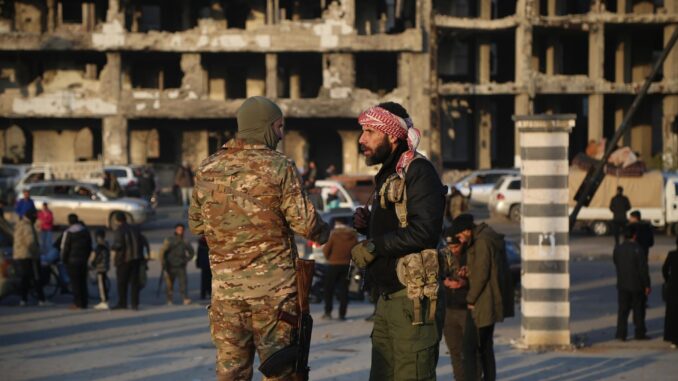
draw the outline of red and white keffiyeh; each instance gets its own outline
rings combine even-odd
[[[406,141],[408,145],[408,151],[404,152],[399,159],[396,165],[396,171],[401,178],[404,178],[404,171],[415,157],[417,148],[420,141],[420,131],[413,126],[413,121],[409,118],[402,118],[381,107],[375,106],[361,113],[358,119],[359,124],[364,128],[368,126],[385,134],[395,137],[400,140]]]

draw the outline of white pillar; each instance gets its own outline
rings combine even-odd
[[[520,135],[522,190],[521,246],[522,264],[521,339],[526,347],[565,347],[570,345],[569,261],[568,178],[568,154],[569,134],[575,123],[576,115],[552,115],[514,116],[516,128]]]

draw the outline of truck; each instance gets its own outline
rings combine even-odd
[[[20,180],[15,184],[15,191],[17,195],[20,195],[26,186],[31,183],[38,182],[56,180],[74,180],[99,185],[103,184],[104,167],[102,160],[92,160],[94,161],[41,163],[41,162],[33,163]]]
[[[678,172],[647,171],[641,176],[632,176],[626,177],[607,174],[588,206],[582,208],[577,217],[577,225],[588,228],[596,235],[606,235],[610,230],[610,225],[613,215],[609,208],[610,200],[615,196],[618,185],[623,187],[625,195],[630,199],[631,209],[628,213],[634,210],[640,211],[642,218],[657,228],[665,229],[670,234],[678,234]],[[569,171],[568,185],[570,196],[574,195],[584,179],[586,172],[574,166]],[[573,197],[569,200],[569,212],[571,213],[575,205]]]

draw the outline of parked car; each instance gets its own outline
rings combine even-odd
[[[521,215],[521,202],[522,198],[521,191],[521,177],[510,175],[501,177],[493,189],[488,200],[488,209],[491,214],[495,214],[507,217],[512,221],[519,222]]]
[[[496,183],[502,176],[509,175],[519,175],[519,170],[515,169],[487,169],[483,170],[477,170],[464,177],[452,185],[460,191],[465,196],[470,197],[470,201],[476,203],[487,204],[490,196],[490,194]]]
[[[104,173],[110,173],[115,176],[119,184],[124,191],[125,195],[133,197],[139,197],[139,179],[135,174],[135,170],[140,167],[136,166],[126,165],[113,165],[109,166],[104,166]]]
[[[323,210],[319,210],[320,213],[329,211],[334,208],[341,208],[354,210],[357,206],[354,201],[353,198],[340,182],[333,180],[317,180],[315,183],[315,187],[320,189],[320,193],[323,201]],[[336,196],[338,199],[338,204],[334,206],[330,203],[332,196]]]
[[[112,227],[113,223],[113,217],[116,212],[124,212],[127,216],[128,222],[137,224],[145,222],[155,213],[148,202],[142,199],[122,197],[118,198],[112,196],[94,184],[85,183],[67,180],[32,183],[26,186],[38,209],[44,201],[48,204],[53,212],[55,225],[67,225],[67,215],[74,212],[88,225]]]
[[[27,164],[2,164],[0,167],[0,198],[9,205],[13,205],[17,197],[15,187],[24,176],[31,166]]]

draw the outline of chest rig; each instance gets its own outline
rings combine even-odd
[[[414,303],[414,314],[412,325],[422,325],[422,300],[427,297],[429,301],[427,317],[431,322],[435,317],[439,287],[439,267],[438,252],[434,247],[415,253],[407,254],[397,260],[396,269],[398,280],[406,287],[407,297]],[[380,207],[385,210],[390,202],[394,205],[400,228],[406,228],[408,224],[407,219],[407,192],[405,180],[395,173],[386,179],[379,192]],[[427,160],[421,155],[417,154],[413,161],[420,159]]]

